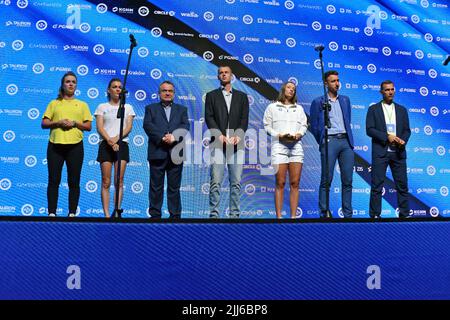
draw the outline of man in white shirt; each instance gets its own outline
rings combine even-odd
[[[366,119],[366,132],[368,136],[372,138],[372,159],[370,207],[369,213],[371,218],[378,219],[381,215],[382,190],[386,175],[387,165],[391,168],[397,194],[399,213],[399,218],[405,218],[409,217],[408,191],[407,176],[406,153],[405,147],[411,134],[407,109],[393,101],[395,92],[394,83],[389,80],[381,82],[380,88],[380,92],[383,96],[383,100],[369,108]]]

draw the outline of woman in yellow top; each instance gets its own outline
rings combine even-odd
[[[52,217],[56,216],[59,186],[61,181],[61,175],[64,162],[66,163],[69,189],[69,217],[74,217],[77,209],[80,193],[80,178],[84,154],[83,141],[83,131],[91,131],[92,116],[90,111],[88,105],[84,102],[75,98],[75,93],[77,85],[77,78],[75,74],[69,71],[62,77],[58,97],[50,102],[43,116],[42,124],[41,125],[43,129],[50,129],[50,137],[47,150],[48,182],[47,194],[48,206],[48,215]]]

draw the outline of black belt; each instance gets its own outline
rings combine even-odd
[[[339,139],[342,139],[347,138],[347,133],[339,133],[337,134],[332,134],[327,136],[332,137]]]

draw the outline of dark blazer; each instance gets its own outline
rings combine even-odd
[[[382,157],[386,155],[388,147],[388,136],[384,114],[381,102],[369,107],[366,118],[366,132],[368,136],[372,138],[372,159],[375,157]],[[396,103],[395,104],[396,126],[396,135],[407,143],[411,134],[408,114],[406,108]],[[406,158],[406,151],[404,147],[396,149],[401,158]]]
[[[244,133],[248,129],[249,107],[248,96],[245,93],[233,88],[232,91],[232,98],[231,102],[230,113],[228,111],[225,99],[221,88],[211,91],[206,94],[205,105],[205,119],[208,129],[218,129],[224,136],[228,128],[233,130],[242,129]],[[240,134],[241,142],[244,139],[244,135]]]
[[[320,147],[323,141],[325,132],[324,127],[324,116],[322,106],[324,102],[324,95],[319,97],[315,98],[311,104],[310,113],[311,131]],[[348,142],[352,149],[354,148],[354,142],[351,127],[351,105],[349,97],[342,95],[338,95],[338,100],[342,111],[344,124],[347,135]]]
[[[148,136],[148,160],[160,159],[164,159],[170,156],[170,152],[174,146],[182,141],[183,137],[179,137],[175,136],[176,142],[170,146],[162,141],[162,139],[166,133],[171,133],[173,134],[176,129],[184,129],[189,130],[190,126],[187,113],[187,108],[181,105],[173,103],[171,107],[170,121],[167,121],[166,113],[165,113],[163,105],[160,103],[156,103],[145,106],[145,115],[143,123],[143,127]]]

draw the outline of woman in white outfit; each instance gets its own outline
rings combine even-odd
[[[280,220],[283,203],[284,190],[286,179],[286,172],[289,171],[290,193],[290,218],[296,218],[296,213],[299,200],[299,185],[304,157],[304,155],[301,138],[307,133],[307,118],[302,106],[297,103],[296,87],[294,83],[290,82],[286,82],[282,86],[276,102],[272,103],[266,108],[263,120],[266,132],[272,136],[271,153],[271,158],[272,164],[277,170],[275,175],[276,179],[275,200],[276,216]]]
[[[117,181],[118,158],[116,154],[120,153],[121,167],[119,197],[118,205],[120,209],[123,196],[123,182],[126,166],[129,160],[128,136],[132,129],[132,125],[135,113],[131,105],[125,103],[125,111],[122,143],[119,145],[120,120],[117,116],[120,100],[120,94],[122,90],[122,84],[120,79],[115,78],[110,80],[107,91],[108,102],[100,104],[95,111],[97,130],[101,137],[101,141],[99,147],[97,160],[101,165],[102,182],[101,197],[104,213],[106,218],[110,217],[109,207],[111,178],[111,171],[114,163],[114,181]],[[116,193],[114,191],[114,202]]]

